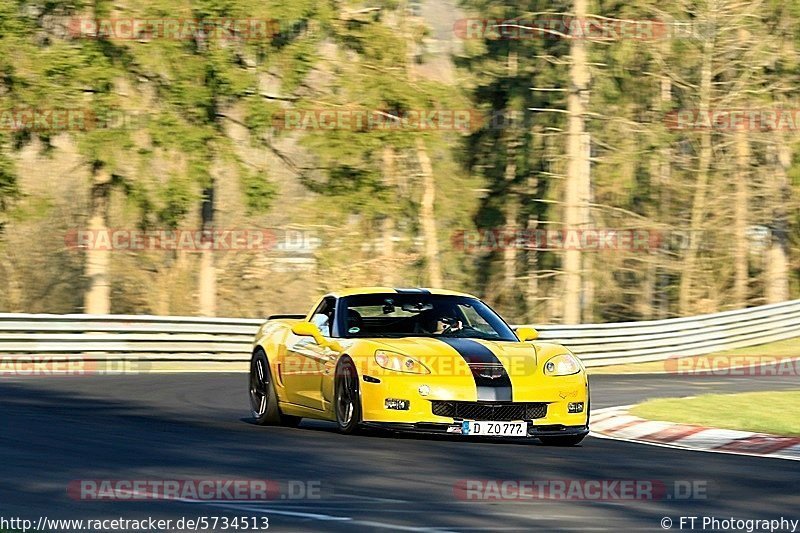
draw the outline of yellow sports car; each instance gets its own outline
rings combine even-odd
[[[297,425],[302,417],[335,421],[342,432],[349,434],[361,426],[471,436],[534,437],[549,445],[576,445],[588,434],[589,390],[586,373],[581,361],[563,346],[547,342],[532,342],[539,336],[534,328],[521,327],[514,331],[491,309],[476,297],[451,291],[376,287],[345,290],[323,296],[307,315],[273,315],[257,331],[251,361],[249,387],[252,413],[258,424]]]

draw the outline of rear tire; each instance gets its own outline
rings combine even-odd
[[[561,436],[543,437],[539,437],[539,439],[544,445],[549,446],[556,446],[563,447],[574,446],[580,443],[585,437],[585,435],[570,435],[568,436]]]
[[[362,417],[358,375],[353,362],[349,357],[344,357],[337,366],[336,375],[334,408],[339,431],[344,434],[353,434],[358,428]]]
[[[251,360],[249,384],[249,391],[251,407],[251,413],[256,423],[260,425],[279,425],[295,427],[300,423],[301,417],[283,415],[280,410],[268,360],[263,350],[257,348]]]

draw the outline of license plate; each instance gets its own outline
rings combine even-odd
[[[506,436],[510,437],[517,436],[526,436],[527,432],[527,423],[522,421],[516,422],[486,421],[462,421],[462,434],[467,435],[500,436]]]

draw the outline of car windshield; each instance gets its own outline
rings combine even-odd
[[[346,338],[405,337],[451,337],[509,341],[517,341],[516,336],[500,317],[480,300],[468,297],[446,295],[420,294],[397,294],[358,295],[343,298],[343,308],[341,330]]]

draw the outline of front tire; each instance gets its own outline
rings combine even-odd
[[[256,423],[260,425],[281,425],[295,427],[300,423],[302,418],[281,414],[268,360],[264,351],[259,349],[254,352],[251,362],[249,384],[249,391],[251,407],[251,413]]]
[[[358,375],[352,360],[348,356],[342,359],[337,367],[335,387],[335,403],[334,407],[335,411],[337,424],[340,432],[344,434],[351,434],[355,432],[361,421],[361,410],[360,393]]]

